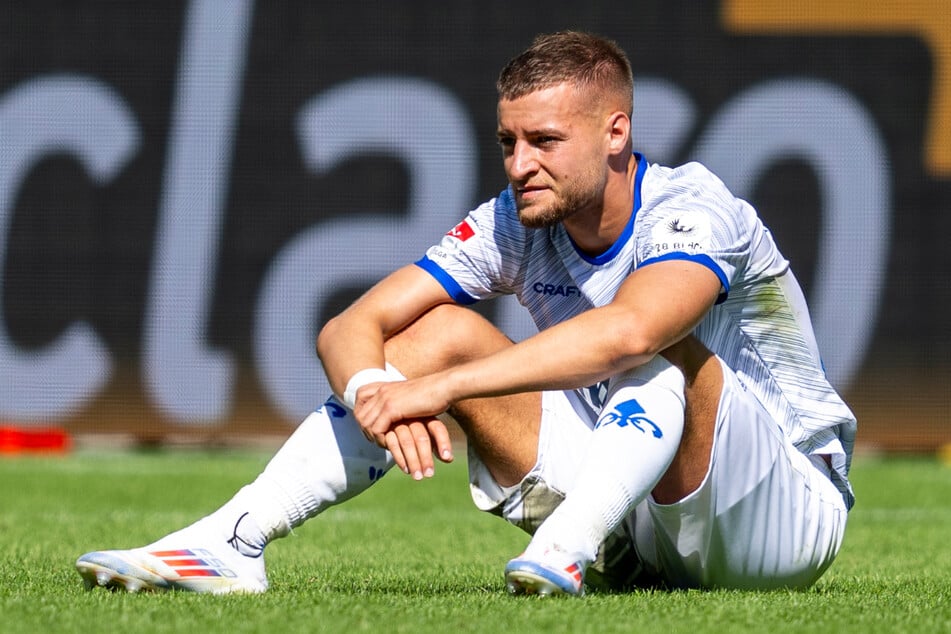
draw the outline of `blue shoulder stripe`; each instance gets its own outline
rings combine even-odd
[[[424,255],[415,264],[433,276],[443,287],[456,303],[463,305],[470,305],[476,303],[479,299],[470,295],[445,271],[436,263]]]
[[[695,262],[706,267],[716,274],[724,290],[716,300],[716,304],[721,304],[727,299],[730,288],[729,280],[723,271],[712,258],[705,254],[689,254],[685,252],[675,251],[654,258],[650,258],[640,263],[640,267],[662,261],[677,260],[683,260]]]

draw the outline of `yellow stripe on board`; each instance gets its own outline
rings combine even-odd
[[[925,144],[925,166],[936,176],[951,177],[951,3],[947,0],[896,0],[877,2],[859,0],[723,0],[721,18],[726,29],[739,34],[834,34],[913,35],[922,39],[933,54],[935,74],[933,98],[929,108]]]

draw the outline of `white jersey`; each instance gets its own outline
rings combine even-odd
[[[544,229],[528,229],[519,222],[511,188],[475,209],[416,263],[432,274],[458,303],[467,304],[503,294],[515,294],[541,330],[612,301],[621,283],[634,269],[667,259],[687,259],[707,266],[722,283],[721,296],[693,334],[724,360],[768,411],[799,450],[806,454],[825,454],[831,456],[834,480],[850,507],[854,498],[847,479],[856,428],[855,416],[831,386],[823,370],[803,294],[785,260],[750,204],[733,196],[718,178],[697,162],[672,169],[650,164],[639,154],[631,219],[613,246],[594,258],[579,251],[561,224]],[[596,386],[578,391],[592,408],[600,408],[604,390]]]

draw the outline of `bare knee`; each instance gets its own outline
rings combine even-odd
[[[444,304],[432,308],[404,329],[386,341],[384,351],[386,360],[410,378],[428,374],[491,354],[513,343],[490,322],[474,311],[452,304]]]
[[[541,412],[541,393],[521,393],[501,397],[470,399],[453,404],[449,412],[467,438],[468,443],[500,485],[507,486],[518,483],[536,462]],[[486,356],[514,344],[506,336],[487,320],[472,310],[454,305],[440,305],[429,311],[385,343],[385,359],[410,378],[427,375],[455,365]]]

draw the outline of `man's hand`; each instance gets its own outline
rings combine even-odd
[[[385,435],[385,446],[392,454],[396,463],[405,473],[410,474],[416,480],[434,476],[433,444],[435,444],[437,454],[440,460],[447,463],[453,460],[448,429],[440,420],[434,418],[425,422],[419,421],[397,423]]]
[[[433,475],[434,471],[433,450],[442,462],[450,462],[453,458],[449,433],[444,423],[435,417],[447,410],[450,404],[445,398],[440,398],[435,391],[424,386],[424,382],[419,380],[386,383],[374,383],[364,386],[358,391],[354,412],[364,434],[369,440],[390,451],[401,470],[418,480]]]

